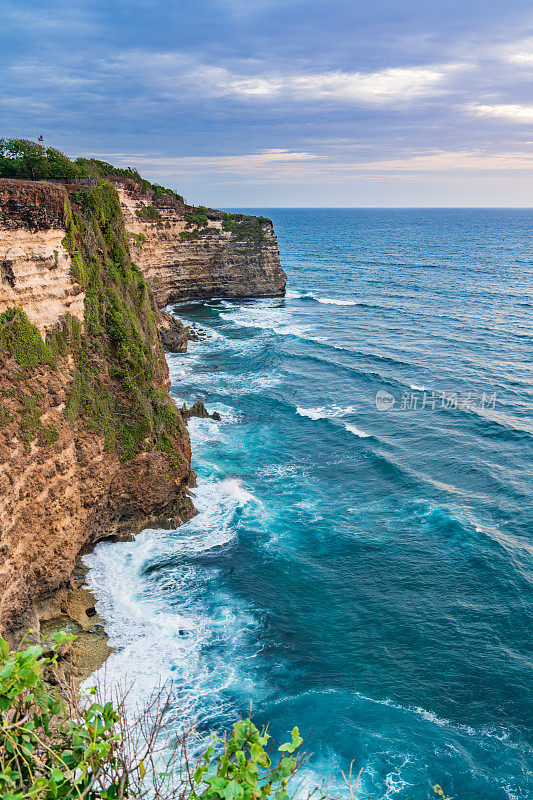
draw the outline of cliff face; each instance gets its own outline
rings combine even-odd
[[[189,206],[173,195],[167,194],[158,197],[150,187],[142,193],[141,186],[133,181],[118,181],[116,185],[127,230],[130,234],[131,257],[141,268],[160,308],[172,302],[216,298],[240,298],[281,296],[285,293],[286,276],[281,267],[276,238],[271,220],[240,215],[225,215],[220,211]]]
[[[39,620],[57,613],[62,591],[69,586],[76,557],[84,546],[119,531],[133,532],[170,516],[177,526],[195,513],[186,488],[195,480],[190,467],[190,445],[185,423],[191,411],[178,411],[169,397],[168,370],[157,327],[167,348],[183,353],[192,334],[180,323],[156,310],[168,303],[194,299],[278,296],[284,294],[286,278],[280,265],[276,239],[270,220],[187,206],[178,195],[141,180],[113,174],[112,184],[92,178],[80,187],[0,178],[0,631],[14,639],[27,628],[39,629]]]
[[[71,258],[62,244],[66,232],[64,228],[64,190],[60,187],[13,180],[0,180],[0,313],[10,307],[23,307],[36,326],[43,332],[50,328],[63,314],[68,313],[79,319],[83,320],[85,295],[82,288],[70,274]]]
[[[0,395],[0,630],[16,638],[17,632],[37,626],[59,590],[68,586],[76,557],[83,546],[115,531],[140,529],[151,520],[174,517],[177,525],[195,513],[186,489],[191,480],[189,440],[184,421],[168,395],[168,370],[156,329],[157,309],[140,271],[130,262],[118,198],[111,186],[67,193],[63,187],[19,181],[0,180]]]

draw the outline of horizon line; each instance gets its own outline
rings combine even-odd
[[[252,209],[256,208],[273,209],[289,209],[320,210],[325,209],[340,210],[344,209],[349,210],[533,210],[533,205],[527,206],[329,206],[305,206],[295,205],[291,206],[265,205],[235,205],[231,205],[221,206],[221,211],[225,208],[232,209]]]

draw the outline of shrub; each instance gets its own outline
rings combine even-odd
[[[109,766],[115,767],[118,717],[111,703],[102,706],[96,703],[90,705],[74,718],[70,718],[66,712],[66,704],[57,691],[48,687],[43,678],[44,671],[57,664],[59,648],[69,640],[65,634],[57,634],[49,649],[50,655],[45,656],[42,646],[32,646],[11,654],[7,642],[0,638],[0,794],[4,800],[59,798],[104,798],[119,797],[120,784],[115,781],[107,781],[103,792],[97,788],[98,779],[104,777]]]
[[[59,151],[53,148],[46,148],[41,144],[24,139],[15,138],[11,139],[0,139],[0,177],[38,180],[49,178],[76,177],[86,174],[80,166],[74,163]]]
[[[145,221],[154,222],[162,221],[161,215],[157,208],[152,205],[148,205],[143,207],[142,209],[136,209],[135,214],[141,219]]]
[[[25,312],[18,308],[11,308],[0,314],[0,348],[8,351],[23,370],[31,370],[40,364],[55,365],[55,358],[51,348],[47,346],[38,330],[29,320]]]
[[[25,447],[26,451],[30,451],[30,444],[35,438],[38,432],[41,428],[41,409],[42,395],[22,395],[22,412],[20,418],[20,435]]]
[[[88,159],[81,157],[74,162],[85,174],[101,179],[112,177],[131,179],[138,183],[144,183],[138,171],[131,167],[121,168],[116,167],[106,162],[93,158]]]
[[[39,442],[40,446],[49,446],[53,444],[57,441],[59,437],[59,433],[56,427],[52,425],[48,426],[42,426],[39,432]]]
[[[173,197],[177,199],[181,202],[183,202],[183,197],[172,190],[164,187],[158,184],[151,184],[151,188],[154,190],[153,199],[156,201],[162,198],[166,195],[169,197]]]
[[[133,240],[138,247],[142,248],[143,243],[146,241],[146,235],[142,232],[137,233],[133,232],[128,232],[128,236]]]
[[[204,212],[206,211],[205,207],[199,207],[197,211],[188,213],[184,215],[188,228],[194,226],[195,224],[198,228],[202,227],[206,227],[208,224],[208,218]]]
[[[255,245],[259,245],[264,239],[263,227],[271,222],[267,218],[260,216],[259,217],[241,214],[235,214],[225,213],[223,219],[222,226],[225,231],[228,231],[235,235],[237,239],[251,239]]]
[[[295,774],[303,760],[294,755],[304,742],[295,726],[291,733],[291,741],[283,744],[277,749],[280,754],[275,766],[265,748],[270,737],[265,728],[260,731],[248,718],[233,725],[233,736],[221,739],[213,735],[213,742],[203,755],[193,777],[194,789],[190,796],[190,800],[216,800],[220,798],[235,800],[243,800],[273,797],[277,800],[290,800],[287,790],[288,781]],[[218,745],[222,745],[222,752],[217,757],[216,750]]]
[[[81,701],[70,692],[58,660],[75,637],[58,632],[45,648],[39,644],[11,653],[8,643],[0,638],[0,795],[3,800],[84,800],[118,800],[150,798],[157,800],[249,800],[272,797],[276,800],[289,800],[287,784],[306,758],[298,753],[303,742],[298,729],[293,729],[290,740],[279,747],[275,765],[266,749],[269,735],[265,729],[259,730],[249,718],[235,723],[231,737],[211,735],[211,743],[198,759],[193,756],[189,741],[194,732],[190,730],[171,738],[165,728],[166,714],[172,701],[159,692],[135,719],[127,718],[123,702],[100,702],[96,687]],[[166,756],[161,753],[161,739],[165,742]]]

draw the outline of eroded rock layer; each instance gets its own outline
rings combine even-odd
[[[186,488],[191,480],[189,439],[183,419],[169,397],[168,369],[156,328],[158,312],[140,271],[130,262],[118,197],[111,186],[69,193],[62,187],[19,181],[0,181],[0,256],[3,265],[0,283],[0,396],[0,631],[15,639],[27,628],[38,629],[40,620],[56,612],[62,589],[68,588],[76,557],[84,545],[117,531],[138,531],[150,521],[173,517],[176,525],[195,513]]]
[[[140,186],[133,181],[121,181],[116,183],[127,230],[130,234],[130,246],[132,258],[142,270],[160,308],[173,302],[219,298],[241,298],[281,296],[285,293],[286,276],[280,264],[277,242],[272,223],[269,219],[234,215],[234,220],[225,220],[225,215],[218,210],[190,207],[174,195],[166,194],[158,197],[150,187],[143,193]]]
[[[62,243],[66,233],[64,223],[64,205],[65,193],[63,187],[16,180],[0,180],[0,313],[11,307],[19,307],[24,309],[34,324],[43,332],[53,326],[62,314],[68,313],[82,321],[84,314],[84,291],[70,272],[71,260]]]

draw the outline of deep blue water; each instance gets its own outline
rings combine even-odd
[[[309,785],[324,779],[344,798],[340,770],[363,768],[357,798],[435,798],[431,785],[438,782],[453,800],[531,798],[532,642],[532,321],[533,295],[531,238],[532,210],[260,210],[274,220],[288,283],[287,298],[242,302],[215,301],[175,308],[176,315],[207,330],[206,341],[191,344],[189,354],[169,356],[173,393],[178,402],[200,399],[223,415],[222,423],[194,419],[190,425],[200,515],[177,531],[145,531],[133,543],[101,544],[89,558],[91,579],[116,652],[107,663],[108,679],[127,672],[140,699],[160,680],[174,679],[180,690],[174,713],[176,722],[195,715],[205,727],[227,724],[252,704],[256,721],[269,721],[276,737],[298,723],[314,755],[304,776]],[[396,402],[387,410],[376,409],[375,394],[382,390]]]

